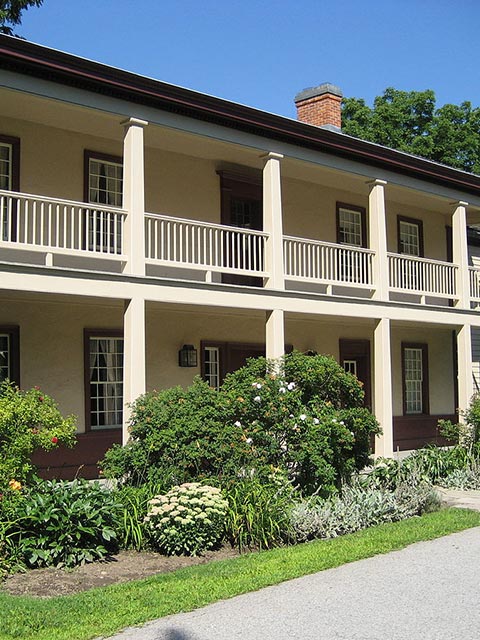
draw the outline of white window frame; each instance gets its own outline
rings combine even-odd
[[[209,386],[215,389],[219,388],[221,384],[221,375],[220,348],[215,346],[205,346],[203,355],[204,359],[204,377]]]
[[[121,428],[123,420],[123,393],[124,339],[117,334],[97,333],[88,331],[86,336],[87,344],[88,372],[88,396],[89,426],[92,431],[99,430]]]
[[[361,211],[340,207],[338,211],[338,223],[339,243],[359,247],[363,247],[363,223]]]
[[[404,219],[400,218],[398,222],[399,244],[399,253],[416,257],[422,257],[422,247],[423,243],[422,232],[422,226],[420,221]]]
[[[406,343],[402,345],[402,364],[404,407],[404,415],[421,415],[428,413],[428,385],[427,350],[427,345],[423,344],[414,344]]]

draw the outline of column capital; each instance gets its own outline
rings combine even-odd
[[[450,202],[450,205],[454,207],[465,207],[469,206],[469,204],[468,202],[459,200],[460,201],[454,201]]]
[[[133,117],[130,117],[120,123],[121,125],[125,127],[136,126],[144,128],[144,127],[148,126],[149,123],[147,121]]]
[[[367,185],[372,187],[377,186],[385,186],[387,185],[387,181],[382,179],[375,179],[371,180],[368,180],[366,183]]]
[[[284,155],[279,153],[273,152],[267,152],[267,153],[260,155],[260,158],[266,161],[270,160],[271,159],[282,160],[284,157]]]

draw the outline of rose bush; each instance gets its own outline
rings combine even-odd
[[[21,485],[31,478],[34,470],[31,461],[31,455],[36,448],[41,448],[48,451],[60,445],[73,446],[75,439],[75,421],[74,416],[62,417],[54,400],[37,387],[27,390],[22,390],[5,380],[0,386],[0,492],[21,490]]]

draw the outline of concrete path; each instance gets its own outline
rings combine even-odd
[[[116,640],[392,640],[477,640],[480,636],[480,527],[432,541],[417,543],[403,550],[353,563],[220,602],[189,613],[167,617],[139,628],[131,628],[115,636]]]
[[[442,502],[451,507],[465,508],[480,511],[480,491],[467,491],[447,489],[436,487],[442,498]]]

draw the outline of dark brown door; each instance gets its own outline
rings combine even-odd
[[[220,174],[221,200],[221,220],[222,224],[230,226],[261,231],[263,227],[262,185],[259,177],[243,176],[221,170]],[[222,282],[233,284],[238,284],[250,286],[262,286],[262,278],[251,276],[240,276],[229,274],[223,274]],[[229,247],[224,253],[228,262],[227,267],[244,268],[245,257]],[[257,254],[256,263],[260,265],[263,257]]]
[[[340,339],[339,343],[340,349],[340,364],[345,370],[355,375],[363,385],[365,395],[364,400],[364,406],[371,409],[371,377],[370,354],[370,340],[363,340]]]

